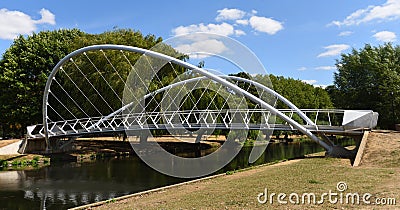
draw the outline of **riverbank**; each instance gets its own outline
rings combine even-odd
[[[116,138],[110,137],[98,137],[96,138],[84,138],[78,139],[71,143],[72,146],[70,151],[61,152],[50,154],[46,154],[42,152],[36,152],[25,154],[18,154],[18,147],[22,140],[17,139],[0,141],[0,170],[24,170],[32,167],[36,168],[50,164],[50,160],[53,162],[89,162],[104,158],[117,157],[122,157],[137,156],[131,145],[137,143],[134,138],[132,142]],[[184,138],[184,142],[178,140],[172,137],[164,136],[166,137],[154,138],[149,138],[148,146],[152,149],[151,145],[158,144],[163,148],[169,152],[177,155],[195,153],[201,151],[200,155],[209,151],[207,150],[215,150],[226,140],[216,137],[212,138],[211,141],[203,141],[195,147],[189,142],[196,139],[194,138]]]
[[[50,158],[42,155],[32,154],[14,154],[12,155],[0,155],[0,171],[7,170],[26,170],[35,169],[46,166],[50,164]]]
[[[37,169],[42,166],[46,166],[51,163],[60,162],[75,162],[79,163],[86,162],[92,162],[109,158],[116,158],[135,157],[136,153],[133,149],[131,144],[138,144],[139,139],[134,137],[130,138],[125,141],[121,138],[109,137],[98,137],[94,138],[79,138],[69,144],[69,151],[50,154],[44,154],[40,152],[34,152],[30,155],[23,155],[18,153],[19,146],[21,145],[22,140],[0,140],[0,170],[21,170],[33,168]],[[171,136],[153,137],[149,138],[146,147],[142,148],[145,152],[157,152],[153,144],[158,144],[167,151],[176,155],[184,157],[198,157],[206,155],[218,149],[226,140],[223,135],[213,136],[209,136],[198,144],[192,144],[197,139],[193,136],[182,136],[182,139],[177,139]],[[35,140],[34,144],[37,145],[39,141],[44,141],[43,139]],[[296,141],[288,144],[297,143],[301,143]],[[280,143],[273,144],[287,143],[280,141]],[[244,145],[245,148],[251,145]],[[309,143],[307,141],[302,143]]]
[[[357,209],[375,209],[379,208],[386,209],[400,209],[400,184],[400,137],[400,133],[386,133],[372,132],[369,136],[363,158],[359,167],[352,167],[349,160],[326,158],[307,158],[300,160],[289,161],[269,166],[256,167],[252,169],[201,181],[134,196],[120,200],[111,200],[102,205],[91,208],[100,209],[191,209],[208,208],[212,209],[233,208],[248,209],[263,208],[286,209],[329,209],[334,208]],[[396,199],[397,205],[377,205],[367,204],[361,201],[360,204],[348,204],[344,202],[331,203],[326,196],[323,204],[301,204],[301,197],[300,204],[291,204],[288,198],[291,193],[301,195],[305,193],[315,193],[317,201],[321,200],[321,195],[329,192],[338,193],[337,186],[338,182],[345,182],[348,188],[342,193],[358,193],[362,195],[368,193],[373,194],[368,201],[374,202],[378,199],[392,202]],[[264,198],[266,188],[269,196],[276,192],[273,202],[260,203],[256,198],[261,192],[261,202]],[[285,192],[287,204],[279,204],[276,195]]]

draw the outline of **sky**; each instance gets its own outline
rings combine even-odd
[[[153,34],[164,39],[187,33],[200,32],[214,33],[230,37],[241,43],[253,52],[264,66],[267,72],[272,74],[301,80],[307,83],[322,87],[333,84],[333,75],[336,70],[335,63],[342,53],[350,53],[352,49],[361,49],[367,44],[377,46],[389,41],[397,46],[400,34],[400,0],[338,0],[332,1],[310,0],[293,0],[267,1],[257,0],[241,1],[237,0],[229,1],[162,1],[158,0],[146,1],[138,1],[70,0],[66,1],[52,0],[0,0],[0,54],[3,54],[19,34],[26,35],[46,30],[77,28],[85,32],[94,34],[112,30],[116,28],[129,28],[141,31],[144,35]]]

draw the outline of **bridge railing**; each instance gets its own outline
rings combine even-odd
[[[242,110],[229,109],[221,110],[192,110],[157,112],[149,112],[125,114],[120,113],[108,118],[104,117],[94,117],[52,122],[48,122],[49,130],[49,137],[60,136],[64,136],[85,135],[104,132],[113,132],[129,130],[141,130],[146,129],[150,130],[165,129],[245,129],[272,130],[272,129],[287,130],[297,130],[284,120],[274,119],[274,123],[261,123],[264,122],[271,122],[270,118],[275,116],[269,111],[264,109],[240,109]],[[280,109],[278,110],[292,119],[314,131],[323,130],[328,126],[343,130],[340,126],[343,120],[344,110],[330,109],[302,109],[301,111],[307,115],[316,125],[310,125],[298,116],[295,109]],[[39,124],[28,128],[28,134],[31,138],[44,137],[44,132],[43,125]]]

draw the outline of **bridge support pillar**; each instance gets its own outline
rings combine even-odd
[[[148,134],[144,132],[140,132],[139,136],[140,142],[141,143],[147,143],[148,141],[148,137],[149,135]]]
[[[34,140],[36,139],[28,139],[25,146],[25,151],[26,153],[31,152],[43,152],[47,154],[57,153],[64,152],[72,151],[76,149],[74,143],[74,141],[78,138],[76,137],[68,137],[70,138],[59,139],[55,138],[51,139],[48,140],[48,144],[44,138],[42,139]]]
[[[333,145],[331,148],[331,150],[326,152],[325,155],[326,157],[341,158],[350,159],[354,159],[356,155],[357,151],[358,150],[349,150],[340,145]]]
[[[361,144],[362,140],[363,139],[366,132],[365,131],[362,135],[354,136],[353,139],[355,140],[356,146],[355,150],[358,151],[359,148]]]
[[[203,135],[204,135],[208,132],[204,130],[200,130],[196,138],[195,143],[200,143],[201,140]]]
[[[325,155],[326,157],[343,158],[349,159],[352,161],[354,161],[356,157],[358,150],[360,146],[361,141],[364,135],[365,134],[362,134],[358,135],[351,135],[350,137],[354,139],[355,143],[355,148],[351,150],[347,149],[342,146],[338,145],[331,145],[332,149],[331,150],[326,152]]]

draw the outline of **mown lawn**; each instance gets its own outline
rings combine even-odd
[[[215,178],[147,194],[117,201],[113,200],[96,208],[101,209],[261,209],[384,209],[400,209],[400,154],[400,134],[395,134],[395,137],[372,133],[373,143],[367,143],[366,151],[367,151],[365,164],[358,167],[352,167],[349,160],[326,158],[309,158],[284,162],[273,165],[259,167]],[[326,195],[323,204],[302,204],[300,199],[299,204],[291,204],[288,197],[292,192],[301,196],[304,193],[315,193],[316,201],[320,201],[322,193],[338,193],[338,199],[341,192],[336,187],[339,182],[345,182],[348,188],[342,192],[344,196],[349,193],[358,193],[361,199],[363,195],[370,192],[371,196],[367,201],[374,202],[376,198],[383,198],[396,199],[396,205],[380,205],[366,204],[361,200],[360,204],[346,204],[346,199],[332,204]],[[269,195],[276,193],[273,202],[260,203],[257,199],[258,194],[265,192],[266,187]],[[286,204],[279,204],[277,198],[278,193],[283,193],[287,195],[283,200],[289,202]],[[381,144],[390,144],[390,148],[386,145],[383,150],[379,149]],[[372,153],[389,155],[376,155],[369,157]],[[294,196],[292,200],[296,201]]]

